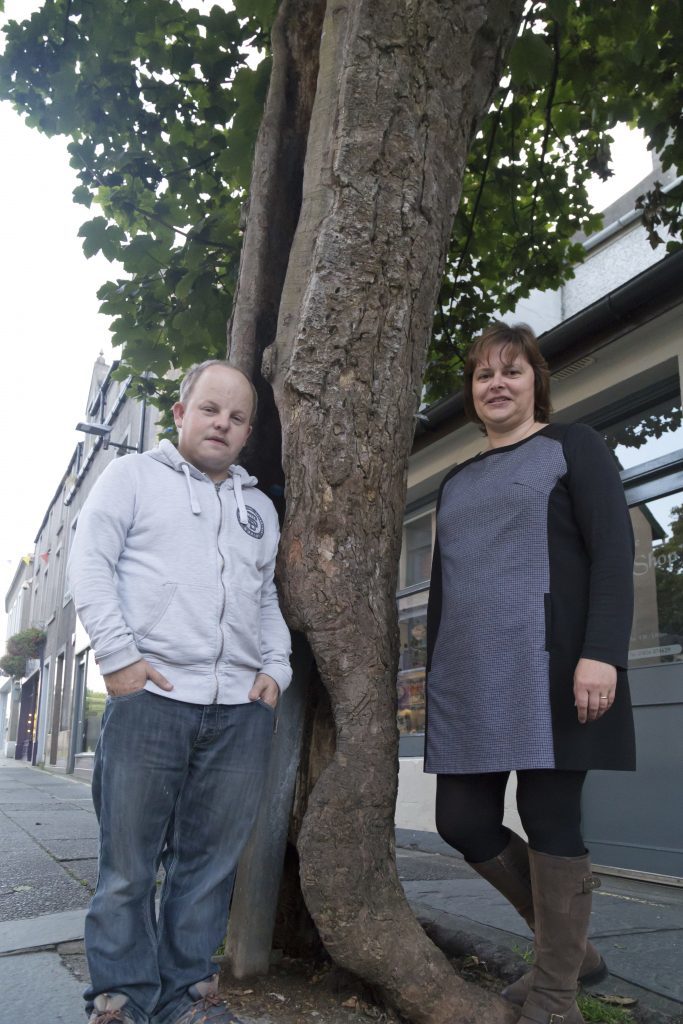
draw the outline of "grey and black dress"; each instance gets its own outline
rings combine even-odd
[[[616,463],[599,434],[583,424],[552,424],[516,444],[489,450],[456,467],[442,482],[437,509],[437,533],[428,610],[427,711],[425,771],[440,774],[471,773],[532,769],[634,769],[635,761],[634,730],[626,670],[633,606],[633,534]],[[613,707],[597,721],[580,725],[574,704],[573,673],[581,656],[617,666],[617,690]]]

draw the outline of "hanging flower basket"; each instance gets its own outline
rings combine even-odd
[[[7,651],[9,655],[19,657],[25,660],[30,659],[36,659],[40,657],[46,638],[46,632],[35,627],[31,627],[15,634],[7,640]]]
[[[26,659],[16,655],[6,654],[0,658],[0,672],[17,679],[25,676],[26,664]]]

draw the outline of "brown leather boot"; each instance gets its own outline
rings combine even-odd
[[[530,929],[534,932],[534,912],[530,876],[528,846],[516,833],[511,832],[509,843],[497,857],[481,863],[468,862],[473,869],[497,889],[511,904],[525,921]],[[600,953],[591,943],[587,942],[585,956],[580,968],[579,981],[582,986],[591,986],[605,979],[608,973],[607,967]],[[521,1007],[524,1003],[531,987],[531,970],[503,990],[501,994],[509,1001]]]
[[[592,900],[592,892],[600,883],[592,874],[588,855],[572,858],[551,856],[529,849],[529,860],[535,911],[534,964],[531,974],[531,987],[521,1011],[519,1024],[585,1024],[576,1002],[579,970],[584,958]]]

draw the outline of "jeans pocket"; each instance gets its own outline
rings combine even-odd
[[[266,710],[273,718],[273,734],[277,733],[278,725],[278,716],[279,704],[275,706],[271,705],[261,698],[257,698],[253,703],[257,704]]]
[[[119,695],[107,694],[107,701],[111,701],[117,703],[127,702],[138,697],[142,694],[147,692],[144,686],[142,688],[123,694]]]

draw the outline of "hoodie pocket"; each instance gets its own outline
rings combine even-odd
[[[262,667],[260,600],[238,588],[232,588],[230,598],[228,624],[232,642],[225,646],[229,653],[229,661],[235,665],[257,671]]]
[[[155,607],[154,615],[134,635],[141,653],[151,655],[169,663],[187,666],[200,665],[214,660],[219,640],[217,596],[213,588],[169,582],[163,585]]]
[[[139,628],[134,628],[134,635],[137,643],[145,638],[160,620],[166,611],[174,595],[178,585],[174,583],[166,583],[162,585],[160,593],[154,603],[152,610],[145,619]]]

